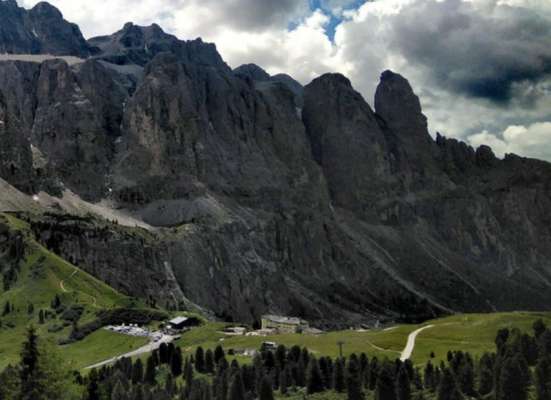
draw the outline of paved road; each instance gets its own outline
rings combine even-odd
[[[429,325],[418,329],[409,334],[406,346],[405,347],[401,354],[400,359],[402,361],[404,361],[410,358],[414,349],[415,345],[415,341],[418,334],[425,330],[433,327],[435,325]]]
[[[119,359],[124,358],[134,357],[142,354],[149,353],[159,348],[162,343],[169,343],[176,339],[176,337],[168,335],[164,335],[157,341],[153,341],[137,349],[127,353],[108,359],[85,368],[86,369],[98,368],[115,362]]]

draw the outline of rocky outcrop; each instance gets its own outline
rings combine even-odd
[[[486,145],[477,149],[439,134],[432,140],[417,96],[406,79],[388,70],[382,74],[373,110],[342,74],[323,75],[304,87],[286,75],[271,76],[255,64],[230,70],[212,45],[199,40],[182,41],[155,26],[141,27],[129,23],[113,35],[91,39],[87,45],[96,52],[88,61],[71,66],[59,59],[36,64],[12,61],[0,62],[0,115],[5,126],[0,128],[0,177],[30,194],[38,189],[53,190],[45,182],[62,182],[66,188],[101,207],[116,207],[132,221],[143,220],[148,231],[120,226],[109,222],[57,213],[34,217],[33,228],[42,244],[129,295],[207,309],[222,319],[254,322],[265,312],[299,315],[323,325],[363,324],[381,318],[418,320],[449,312],[548,308],[551,301],[551,270],[546,262],[551,256],[551,233],[547,213],[551,205],[551,165],[511,155],[500,161]]]
[[[86,42],[77,25],[65,21],[58,9],[45,2],[40,2],[33,8],[28,10],[18,7],[16,0],[2,0],[0,4],[0,53],[23,54],[49,54],[62,56],[69,55],[86,58],[95,51]]]

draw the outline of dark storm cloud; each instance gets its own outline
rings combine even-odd
[[[550,77],[551,71],[551,19],[534,11],[526,8],[490,5],[482,9],[472,4],[458,0],[447,0],[440,2],[430,0],[425,2],[416,2],[413,6],[405,8],[396,18],[390,45],[395,47],[411,64],[420,64],[428,68],[437,83],[446,88],[469,96],[488,99],[497,103],[505,103],[519,95],[514,89],[518,84],[535,86]],[[533,99],[533,94],[526,99]]]
[[[295,19],[304,15],[309,11],[308,0],[303,0],[207,0],[203,3],[212,3],[213,9],[218,9],[217,14],[222,15],[226,24],[244,30],[259,30],[275,26],[286,26]]]

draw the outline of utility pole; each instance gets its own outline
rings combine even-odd
[[[343,345],[346,344],[342,341],[338,341],[337,344],[339,346],[339,350],[340,358],[343,359]]]

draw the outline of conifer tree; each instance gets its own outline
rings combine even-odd
[[[234,374],[231,383],[228,395],[228,400],[245,400],[245,396],[242,378],[240,371],[238,371],[238,372]]]
[[[534,337],[537,339],[544,333],[547,328],[545,324],[542,319],[537,319],[533,324]]]
[[[182,373],[182,369],[183,357],[181,351],[179,347],[174,350],[173,351],[172,357],[170,359],[170,363],[171,371],[173,376],[176,377],[180,376]]]
[[[371,360],[369,368],[369,389],[373,391],[376,387],[379,371],[379,365],[377,357],[373,357]]]
[[[259,396],[259,400],[274,400],[273,387],[272,382],[268,376],[264,376],[264,377],[261,382]]]
[[[343,360],[339,357],[335,362],[334,366],[333,381],[333,387],[335,391],[341,393],[345,391],[346,387],[345,377],[344,364]]]
[[[535,373],[535,383],[537,398],[537,400],[551,400],[551,361],[548,357],[544,357],[539,360],[536,366]]]
[[[376,380],[375,391],[375,400],[396,400],[396,395],[394,377],[394,366],[388,362],[385,362],[382,366],[378,372]]]
[[[400,368],[397,375],[396,384],[396,394],[397,400],[411,400],[411,385],[409,377],[406,366],[405,365]]]
[[[205,354],[205,368],[206,372],[210,374],[214,373],[215,365],[215,358],[213,353],[211,349],[207,349],[206,353]]]
[[[6,301],[4,305],[3,312],[2,311],[2,316],[4,316],[8,315],[11,311],[11,306],[9,301]]]
[[[307,379],[306,386],[308,394],[312,394],[324,391],[323,380],[317,359],[314,357],[310,357],[307,372]]]
[[[288,389],[290,385],[290,370],[288,366],[284,366],[286,367],[281,371],[279,379],[279,383],[280,391],[282,395],[286,395],[288,393]]]
[[[520,354],[517,354],[506,358],[501,369],[499,384],[498,400],[527,400],[529,381],[529,375],[528,367]]]
[[[123,385],[121,381],[119,381],[121,380],[117,381],[114,387],[110,397],[111,400],[127,400],[128,398],[126,394],[126,390]]]
[[[442,375],[438,389],[438,400],[459,400],[464,399],[458,387],[452,372],[449,368],[445,368],[442,373]]]
[[[482,396],[489,394],[493,389],[493,373],[494,375],[493,367],[494,363],[493,358],[489,353],[484,353],[480,359],[478,369],[478,393]]]
[[[203,348],[200,346],[196,348],[195,357],[195,368],[197,371],[201,373],[205,372],[205,361],[204,352]]]
[[[100,400],[99,377],[96,369],[92,369],[88,377],[88,382],[86,392],[86,400]]]
[[[363,396],[361,380],[361,372],[358,359],[357,357],[351,357],[348,363],[347,368],[346,374],[347,390],[347,400],[362,400]]]
[[[144,381],[144,371],[143,364],[142,360],[138,358],[132,367],[132,374],[131,379],[133,384],[135,385]]]
[[[144,380],[146,384],[153,385],[156,383],[156,368],[155,357],[151,356],[147,358]]]
[[[40,371],[39,359],[38,338],[35,329],[31,326],[28,330],[26,340],[23,345],[23,348],[21,354],[20,371],[21,391],[21,396],[23,400],[40,399],[44,388],[42,386],[42,371]]]
[[[214,360],[215,364],[218,364],[220,360],[221,359],[225,357],[225,353],[222,347],[223,346],[218,345],[215,349],[214,354]]]

